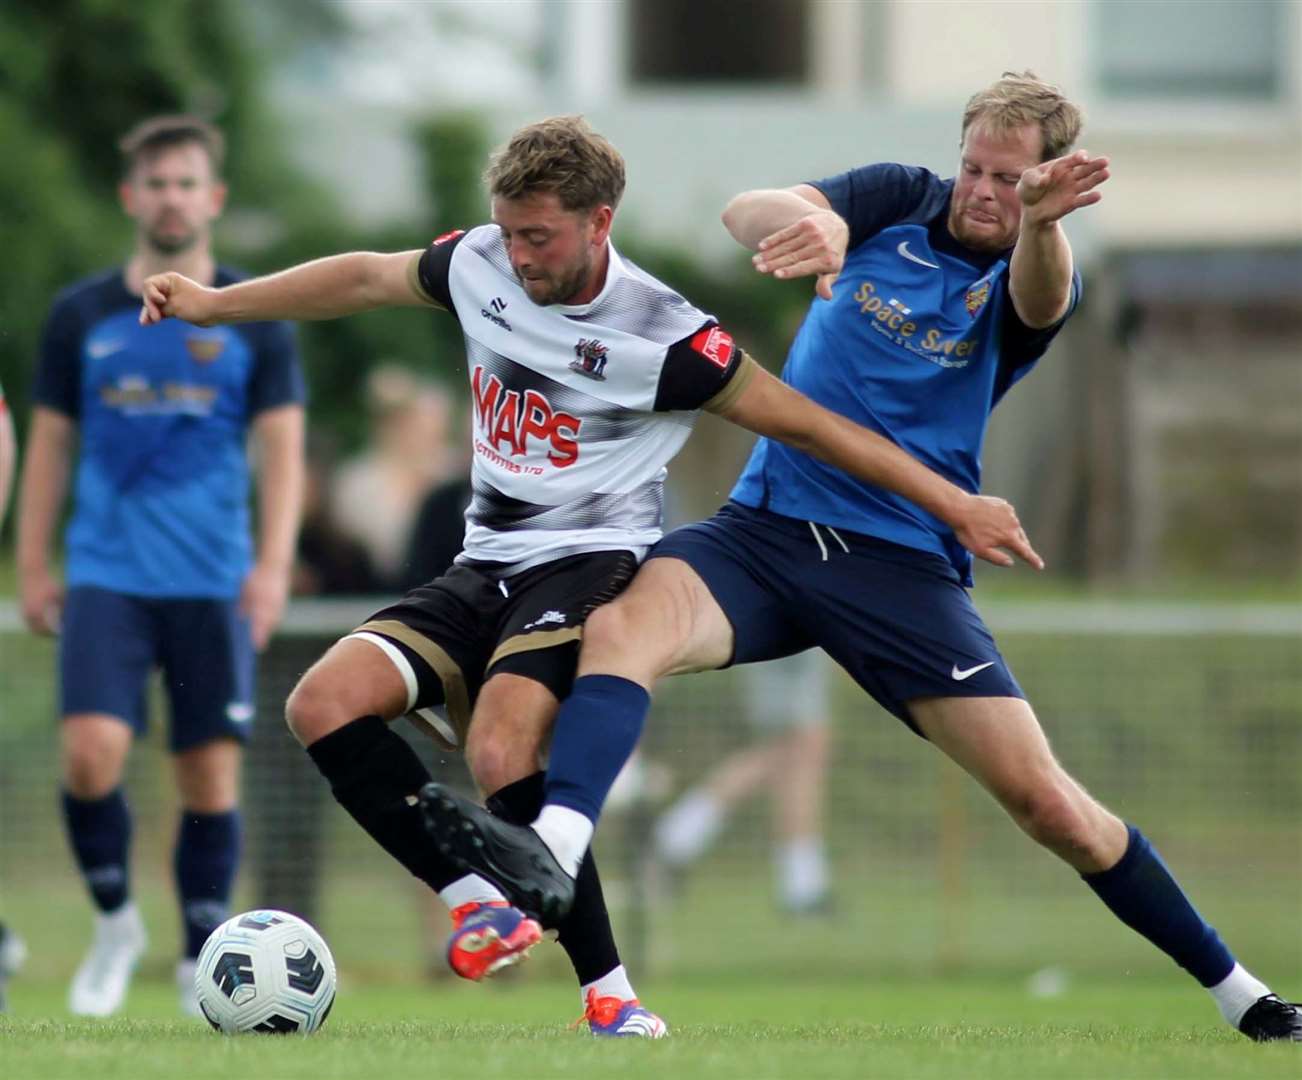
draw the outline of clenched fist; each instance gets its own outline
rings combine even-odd
[[[143,283],[142,294],[143,303],[139,318],[141,325],[152,325],[168,317],[173,317],[198,326],[209,326],[217,321],[214,300],[217,290],[206,287],[176,272],[166,272],[148,277]]]

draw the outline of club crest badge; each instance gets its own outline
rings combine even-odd
[[[215,336],[191,335],[186,337],[185,342],[188,353],[194,361],[203,364],[211,363],[217,359],[224,350],[226,342],[223,337]]]
[[[595,380],[605,380],[604,370],[607,362],[608,347],[595,339],[580,339],[573,349],[577,358],[568,365],[570,369]]]
[[[969,316],[974,318],[978,312],[985,304],[989,298],[990,292],[990,280],[983,280],[972,287],[965,295],[965,305]]]
[[[729,333],[717,325],[712,325],[699,331],[690,341],[690,347],[719,368],[727,370],[732,359],[736,344]]]

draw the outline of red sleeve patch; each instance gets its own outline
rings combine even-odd
[[[464,234],[465,230],[461,229],[454,229],[438,236],[431,243],[436,246],[454,239]]]
[[[719,368],[727,370],[736,346],[733,338],[717,324],[701,330],[690,341],[689,346]]]

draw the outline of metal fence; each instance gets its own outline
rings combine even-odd
[[[743,670],[667,680],[658,695],[637,764],[603,823],[597,846],[617,928],[630,964],[653,974],[1005,970],[1166,971],[1168,963],[1113,923],[1073,873],[1023,838],[979,788],[834,670],[829,696],[832,749],[825,790],[833,904],[825,915],[797,920],[777,909],[772,881],[770,815],[763,792],[737,810],[710,853],[670,887],[645,859],[654,822],[665,804],[730,751],[758,737],[747,713]],[[1204,911],[1248,963],[1297,979],[1302,963],[1302,612],[1292,606],[1161,607],[1075,604],[989,607],[986,614],[1065,766],[1102,800],[1146,830]],[[318,922],[356,978],[403,979],[420,973],[447,924],[430,913],[419,888],[347,818],[280,720],[282,700],[311,661],[370,610],[365,604],[297,603],[261,665],[258,720],[244,778],[248,841],[238,903],[296,909]],[[11,607],[0,611],[0,916],[26,927],[36,970],[69,971],[86,939],[89,911],[61,833],[56,796],[57,761],[53,646],[24,634]],[[126,785],[136,819],[134,868],[142,903],[160,925],[155,947],[170,950],[168,855],[176,819],[156,707],[154,728],[133,757]],[[400,723],[437,776],[468,787],[464,765]]]

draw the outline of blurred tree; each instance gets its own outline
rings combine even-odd
[[[216,121],[227,135],[231,202],[218,228],[217,248],[222,260],[258,273],[345,249],[400,250],[419,247],[439,232],[486,221],[487,209],[480,178],[490,144],[485,121],[469,113],[435,114],[412,130],[423,160],[428,198],[422,221],[363,232],[354,227],[329,194],[292,163],[287,149],[293,139],[265,86],[264,73],[284,63],[313,63],[347,44],[347,18],[331,0],[279,0],[274,4],[240,4],[195,0],[143,5],[127,0],[11,0],[0,7],[0,240],[7,257],[0,264],[0,377],[22,430],[29,411],[29,389],[42,322],[54,294],[75,279],[125,259],[132,231],[117,205],[118,137],[142,117],[160,112],[193,111]],[[443,379],[462,398],[467,393],[459,327],[445,315],[394,311],[301,326],[301,336],[311,388],[311,421],[348,447],[362,440],[366,420],[356,406],[367,369],[380,360],[396,360]],[[635,261],[716,315],[770,366],[779,365],[807,294],[754,275],[742,259],[735,274],[703,270],[691,252],[671,252],[643,243],[621,227],[618,242]]]
[[[338,40],[348,27],[330,0],[285,0],[269,6],[182,0],[144,6],[128,0],[14,0],[0,7],[0,206],[0,240],[8,256],[0,266],[0,376],[22,429],[28,413],[28,391],[44,314],[58,288],[125,257],[132,233],[115,200],[120,168],[116,139],[144,116],[165,112],[192,111],[219,123],[228,138],[227,174],[233,197],[216,236],[222,260],[257,271],[353,247],[418,247],[421,235],[365,237],[350,227],[330,196],[289,162],[286,135],[263,86],[262,72],[297,51]],[[361,437],[353,406],[366,368],[379,357],[422,363],[432,345],[429,321],[393,312],[304,330],[303,339],[313,391],[313,422],[339,427],[346,442]]]

